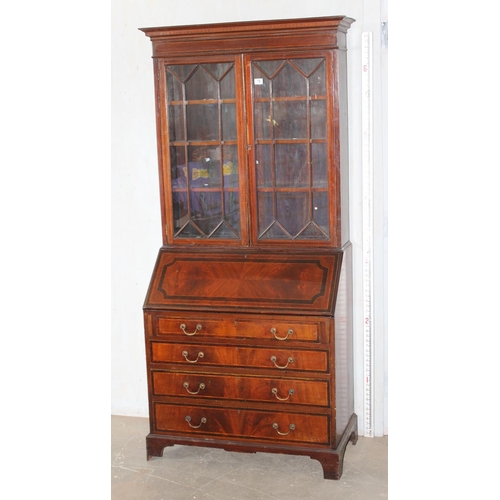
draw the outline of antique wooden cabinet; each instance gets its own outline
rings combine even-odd
[[[164,448],[175,444],[217,447],[232,451],[289,453],[308,456],[321,462],[325,478],[338,479],[342,473],[343,458],[348,441],[357,441],[357,418],[353,410],[351,299],[351,246],[349,240],[348,195],[346,33],[354,19],[334,17],[150,28],[141,29],[152,40],[163,239],[144,305],[151,434],[147,438],[147,457],[162,456]]]

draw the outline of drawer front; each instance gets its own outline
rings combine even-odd
[[[198,397],[209,399],[228,399],[259,402],[264,402],[323,406],[327,407],[329,403],[329,383],[324,381],[251,377],[222,376],[207,374],[177,373],[154,371],[152,375],[153,381],[153,395],[168,396]]]
[[[217,337],[251,339],[263,339],[285,341],[307,341],[318,342],[320,338],[320,322],[305,323],[290,321],[278,321],[271,319],[260,321],[256,321],[241,319],[219,319],[186,315],[182,317],[159,317],[158,322],[158,335],[179,335],[197,338],[212,338]]]
[[[329,444],[329,429],[328,415],[289,414],[247,410],[210,408],[204,407],[172,405],[161,403],[155,403],[155,410],[156,430],[162,432],[173,432],[193,434],[200,434],[212,437],[262,439],[267,439],[280,442],[302,442],[318,444]]]
[[[185,345],[156,342],[151,342],[151,362],[156,363],[178,363],[188,366],[223,366],[300,371],[311,371],[328,372],[328,356],[326,351],[311,351],[296,349],[253,348],[230,346],[214,346],[190,344]]]

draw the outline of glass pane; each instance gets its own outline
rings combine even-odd
[[[222,116],[222,138],[224,141],[237,140],[236,114],[236,104],[222,104],[221,108]]]
[[[271,139],[270,125],[271,121],[270,110],[270,102],[256,102],[254,106],[254,119],[255,139]]]
[[[307,139],[307,122],[306,101],[291,101],[285,102],[281,101],[273,103],[273,115],[274,135],[275,139]]]
[[[277,200],[277,220],[294,238],[310,221],[309,215],[310,211],[309,192],[301,192],[285,193],[277,192],[276,194]]]
[[[257,187],[272,187],[272,165],[271,152],[272,150],[270,145],[257,145],[255,148],[255,167],[256,171]]]
[[[327,147],[326,143],[313,143],[311,146],[311,151],[312,161],[311,165],[312,175],[312,181],[313,187],[322,188],[327,187],[328,183],[327,154]]]
[[[314,224],[310,223],[304,231],[297,236],[297,240],[312,240],[310,239],[319,240],[323,240],[328,239],[324,232]]]
[[[306,78],[294,67],[290,64],[288,62],[273,80],[273,97],[284,97],[307,96],[307,91]]]
[[[283,239],[289,240],[291,239],[290,235],[277,223],[274,223],[272,226],[259,236],[259,239],[276,239],[285,240]]]
[[[270,98],[270,81],[266,74],[261,71],[258,67],[254,67],[253,76],[253,85],[254,99],[263,98]]]
[[[239,236],[228,224],[224,223],[219,226],[219,227],[211,236],[211,238],[220,238],[231,239],[238,238]]]
[[[170,155],[174,234],[176,238],[209,238],[238,239],[240,228],[238,180],[238,160],[236,102],[220,102],[219,97],[223,99],[235,99],[235,71],[233,62],[201,65],[176,65],[167,67],[168,127],[169,141],[184,144],[170,147]],[[221,141],[232,141],[224,146]],[[213,102],[200,103],[209,100]]]
[[[220,80],[221,78],[228,70],[232,65],[232,63],[215,63],[213,64],[205,64],[203,65],[204,69],[208,70],[211,75],[213,75],[213,79]]]
[[[185,84],[186,92],[186,99],[189,100],[218,99],[218,84],[214,77],[206,71],[200,66],[189,79]]]
[[[218,113],[218,104],[195,104],[187,106],[187,140],[192,141],[197,141],[218,140],[218,124],[219,120]]]
[[[181,81],[184,82],[187,77],[192,73],[197,66],[198,65],[172,65],[168,67],[174,74],[176,74]]]
[[[294,59],[293,62],[306,76],[309,76],[319,65],[325,59],[319,58],[314,58],[310,59]]]
[[[198,238],[202,238],[203,236],[202,232],[191,223],[188,223],[177,235],[176,233],[176,237]],[[181,228],[175,228],[176,231]]]
[[[221,98],[224,99],[236,98],[235,85],[235,72],[233,67],[223,78],[221,81]]]
[[[326,95],[326,82],[325,65],[324,61],[319,68],[309,77],[310,85],[310,96],[322,96]]]
[[[308,153],[307,144],[275,144],[275,165],[276,187],[309,187]]]
[[[220,147],[208,147],[204,146],[200,147],[195,146],[188,148],[189,152],[190,186],[192,188],[221,187],[220,151]]]
[[[258,194],[258,231],[261,236],[263,232],[267,230],[269,226],[273,223],[274,219],[274,210],[273,193],[260,191]]]
[[[313,219],[327,236],[329,236],[329,221],[328,198],[328,194],[325,190],[325,192],[313,192]]]
[[[187,186],[186,176],[187,172],[185,160],[185,149],[182,145],[182,147],[170,147],[171,182],[173,189],[181,188],[186,188]]]
[[[223,168],[224,188],[238,187],[238,155],[237,146],[223,146]]]
[[[219,192],[207,191],[194,191],[190,192],[192,215],[191,219],[203,232],[207,236],[215,229],[222,220],[222,206],[221,193]]]
[[[310,115],[311,121],[311,137],[315,139],[326,139],[326,101],[322,100],[317,101],[311,101],[311,111]]]
[[[172,74],[170,71],[167,71],[167,102],[176,101],[180,101],[183,99],[182,94],[182,84],[180,80],[174,76]]]
[[[273,60],[269,61],[259,61],[257,64],[266,75],[270,80],[278,70],[285,62],[284,60]]]
[[[172,204],[174,223],[174,231],[177,232],[180,228],[186,224],[189,218],[188,201],[186,187],[187,188],[185,158],[185,152],[184,147],[170,147],[171,178],[172,190]]]
[[[168,108],[168,117],[169,139],[171,141],[184,141],[184,128],[183,105],[169,105]]]
[[[237,233],[239,233],[240,226],[239,205],[239,195],[237,191],[224,192],[225,212],[225,219],[230,227],[234,228]]]
[[[176,232],[187,223],[189,219],[188,210],[188,204],[187,191],[174,191],[172,195],[172,203],[174,223],[174,232]]]

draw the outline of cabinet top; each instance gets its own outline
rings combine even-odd
[[[153,57],[160,57],[192,54],[250,52],[262,50],[315,48],[320,49],[346,49],[345,34],[355,19],[343,16],[326,17],[240,22],[162,27],[140,28],[153,42]]]

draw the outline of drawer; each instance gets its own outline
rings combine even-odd
[[[195,434],[200,434],[211,437],[261,439],[288,442],[301,442],[319,444],[329,444],[329,417],[324,415],[289,414],[237,409],[225,409],[205,407],[173,405],[156,402],[154,410],[156,431]]]
[[[313,351],[294,349],[260,348],[218,345],[176,344],[157,342],[151,342],[151,363],[177,363],[189,366],[224,366],[297,371],[311,371],[328,372],[328,351]]]
[[[291,379],[279,379],[256,377],[247,377],[225,376],[206,374],[153,371],[152,375],[153,385],[153,394],[160,396],[179,396],[189,398],[200,397],[204,399],[227,399],[258,402],[282,402],[287,404],[312,405],[328,407],[329,401],[329,385],[327,381]]]
[[[178,335],[196,338],[215,338],[213,337],[252,339],[263,339],[285,341],[305,341],[316,342],[320,341],[321,322],[301,322],[290,320],[276,320],[272,318],[257,321],[248,319],[234,318],[216,318],[187,315],[175,317],[158,317],[157,335]]]

